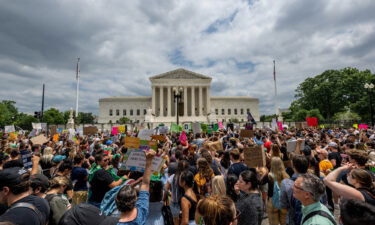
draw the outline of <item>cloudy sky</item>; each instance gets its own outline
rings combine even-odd
[[[136,0],[132,1],[114,0],[61,0],[57,1],[43,0],[24,1],[2,0],[0,6],[0,99],[15,100],[20,111],[31,112],[41,109],[42,83],[46,84],[46,108],[54,107],[64,111],[75,107],[75,69],[77,56],[81,57],[81,78],[80,111],[98,113],[98,98],[117,96],[151,96],[151,89],[148,77],[179,68],[183,68],[213,77],[211,96],[249,96],[259,98],[261,115],[274,113],[273,88],[273,60],[276,60],[278,103],[279,107],[288,107],[293,100],[296,87],[306,78],[319,74],[328,69],[339,69],[350,66],[375,71],[375,0],[284,0],[280,1],[268,0]]]

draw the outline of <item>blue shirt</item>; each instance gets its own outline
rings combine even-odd
[[[137,209],[137,216],[133,221],[125,222],[118,222],[117,225],[144,225],[146,222],[148,217],[149,211],[149,192],[147,191],[140,191],[139,194],[138,199],[135,206]]]

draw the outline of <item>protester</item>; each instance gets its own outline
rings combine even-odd
[[[375,208],[374,206],[359,200],[350,199],[348,200],[343,200],[340,205],[340,220],[341,224],[346,225],[357,225],[362,224],[369,225],[374,223],[375,219]]]
[[[333,216],[326,206],[320,203],[320,198],[324,193],[325,187],[322,180],[314,175],[310,174],[305,174],[298,177],[295,182],[293,186],[293,196],[301,202],[303,206],[302,211],[303,215],[301,225],[313,224],[328,225],[332,225],[336,224],[335,220]]]
[[[78,153],[74,158],[74,166],[71,173],[71,179],[74,184],[73,191],[73,195],[72,202],[75,206],[79,204],[87,201],[88,192],[87,181],[88,177],[88,173],[86,169],[82,167],[84,160],[84,156],[82,153]]]
[[[196,224],[215,225],[219,224],[222,225],[235,225],[239,216],[240,216],[240,212],[236,210],[235,203],[227,196],[213,195],[199,201],[197,207],[195,218]]]
[[[179,180],[179,183],[180,187],[184,189],[184,194],[181,198],[180,203],[181,201],[180,209],[181,207],[181,219],[180,224],[183,225],[194,225],[195,223],[194,219],[195,217],[195,213],[197,202],[197,197],[193,189],[194,181],[194,174],[188,170],[186,170],[181,173]]]

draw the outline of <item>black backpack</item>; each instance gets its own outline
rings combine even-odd
[[[70,209],[64,213],[64,214],[60,220],[58,225],[85,225],[100,224],[107,217],[100,210],[100,209],[90,204],[85,203],[81,203],[81,204],[74,206]]]

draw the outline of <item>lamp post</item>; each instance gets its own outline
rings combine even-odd
[[[373,128],[374,124],[373,113],[372,98],[372,91],[374,87],[374,84],[370,83],[371,84],[365,83],[364,87],[368,92],[370,100],[370,105],[371,121],[371,125]]]
[[[174,101],[176,104],[176,113],[177,125],[179,125],[179,105],[182,95],[183,88],[181,87],[174,87],[173,89],[174,97]]]

